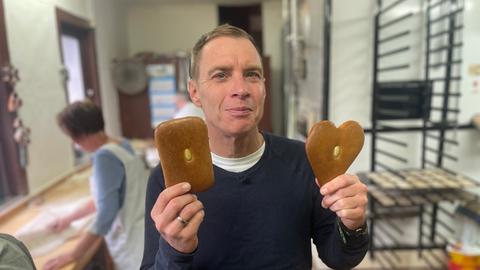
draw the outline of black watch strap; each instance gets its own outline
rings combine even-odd
[[[360,237],[368,234],[368,227],[366,222],[361,226],[358,228],[354,230],[352,230],[346,227],[340,220],[341,219],[337,219],[338,229],[344,243],[347,243],[347,239],[351,238]]]

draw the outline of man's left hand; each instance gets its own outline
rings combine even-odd
[[[328,182],[320,188],[320,192],[324,197],[322,201],[322,207],[327,208],[335,212],[345,226],[350,230],[354,230],[364,225],[366,218],[366,209],[368,201],[367,194],[367,186],[361,182],[356,175],[351,175],[345,174],[339,176]]]

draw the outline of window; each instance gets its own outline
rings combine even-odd
[[[62,50],[64,65],[66,69],[68,79],[66,83],[68,102],[72,103],[76,101],[83,100],[85,99],[85,92],[84,79],[82,67],[82,63],[80,47],[80,41],[77,37],[65,34],[61,34],[61,38]]]

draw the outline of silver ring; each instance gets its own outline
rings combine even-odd
[[[179,215],[178,214],[176,218],[182,225],[186,226],[189,222],[185,220]]]

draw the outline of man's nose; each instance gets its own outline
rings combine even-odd
[[[233,76],[232,80],[231,93],[233,97],[239,97],[244,98],[249,96],[250,94],[247,82],[243,76],[237,75],[238,76]]]

